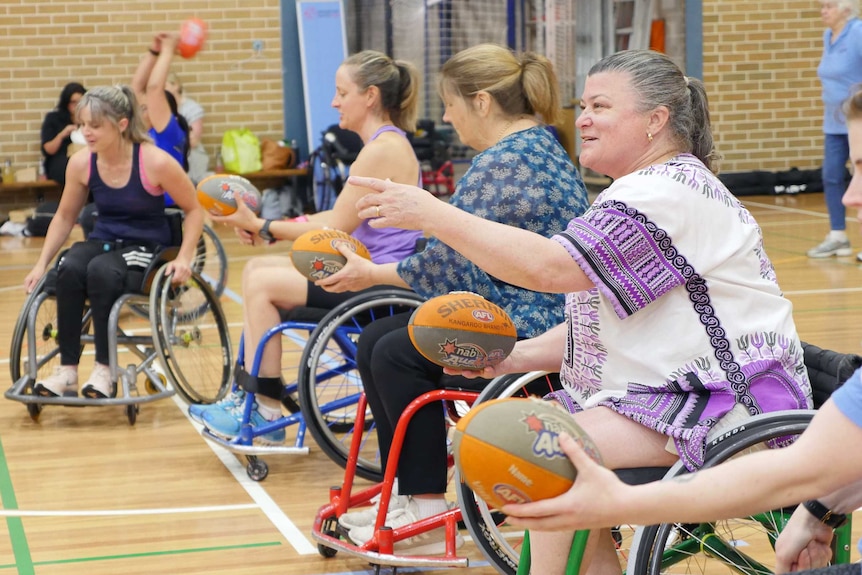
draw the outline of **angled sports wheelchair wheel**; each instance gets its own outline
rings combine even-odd
[[[362,329],[374,320],[412,310],[425,300],[414,292],[400,289],[386,289],[359,295],[341,304],[328,313],[311,334],[302,355],[298,377],[298,390],[301,409],[308,429],[322,450],[341,467],[346,466],[355,424],[357,403],[363,390],[360,376],[356,368],[356,345]],[[366,409],[364,431],[356,475],[374,481],[382,480],[381,464],[370,409]]]
[[[516,573],[524,535],[523,529],[512,528],[504,524],[506,516],[491,508],[470,489],[456,474],[458,502],[462,512],[463,520],[475,543],[489,562],[501,573],[511,575]],[[518,397],[541,397],[559,388],[559,380],[557,374],[550,374],[543,372],[531,372],[526,374],[509,374],[493,379],[481,393],[473,405],[473,409],[481,402],[499,398]]]
[[[227,257],[224,247],[216,233],[209,225],[204,225],[201,237],[197,245],[195,258],[191,268],[210,284],[216,297],[220,297],[224,291],[226,285],[228,264]]]
[[[150,293],[149,311],[155,334],[155,346],[161,362],[177,392],[187,401],[193,403],[212,403],[223,397],[227,391],[231,374],[231,346],[227,323],[222,308],[211,286],[198,274],[193,272],[192,277],[181,285],[172,285],[163,266],[156,275]]]
[[[794,510],[790,508],[765,512],[752,516],[699,524],[665,524],[640,528],[633,544],[627,572],[651,575],[665,574],[724,573],[762,574],[773,573],[775,568],[774,541]],[[703,468],[711,467],[771,442],[783,445],[806,429],[815,412],[806,410],[777,412],[760,415],[723,434],[708,445]],[[680,463],[672,467],[667,477],[685,474],[686,470]]]
[[[57,304],[52,289],[47,288],[50,271],[40,281],[26,299],[13,328],[9,359],[12,382],[16,382],[25,376],[29,376],[31,385],[36,381],[51,374],[55,366],[60,366],[59,348],[57,342]],[[89,309],[85,307],[85,313],[82,319],[82,334],[88,333],[91,325],[91,317]],[[31,340],[31,326],[33,335]]]

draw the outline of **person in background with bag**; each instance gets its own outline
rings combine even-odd
[[[335,76],[335,95],[331,104],[340,113],[339,125],[360,135],[365,144],[352,167],[358,173],[415,185],[420,182],[420,165],[405,133],[414,130],[418,112],[419,80],[417,70],[409,63],[392,59],[377,51],[363,51],[348,58],[338,69]],[[374,228],[358,217],[354,205],[367,191],[353,186],[346,186],[331,210],[287,221],[264,220],[256,216],[241,201],[235,214],[223,217],[212,216],[213,221],[233,225],[244,244],[267,244],[279,240],[293,240],[306,231],[328,227],[349,233],[366,246],[377,263],[397,262],[414,252],[421,233],[390,228]],[[269,255],[251,259],[244,269],[242,281],[244,324],[245,366],[250,368],[258,343],[265,332],[281,322],[282,314],[300,306],[330,309],[356,294],[352,293],[331,294],[310,282],[296,270],[288,255]],[[271,338],[264,351],[258,378],[257,404],[250,423],[256,426],[281,416],[281,338]],[[191,406],[188,413],[215,434],[231,439],[239,433],[244,392],[239,389],[218,403],[208,406]],[[284,440],[284,429],[279,429],[259,439],[278,444]]]
[[[169,155],[152,144],[146,134],[134,93],[129,86],[108,86],[91,89],[81,99],[77,111],[89,148],[76,152],[69,160],[66,182],[57,212],[51,222],[38,260],[23,282],[26,292],[32,292],[65,242],[90,191],[100,214],[88,241],[74,243],[57,265],[56,283],[58,340],[61,362],[52,375],[35,383],[32,393],[44,396],[76,396],[78,392],[78,366],[81,354],[81,324],[85,303],[89,299],[96,352],[94,368],[81,393],[92,399],[116,397],[117,388],[110,375],[108,341],[108,315],[117,298],[140,284],[143,273],[160,247],[170,246],[173,240],[162,197],[166,189],[170,189],[178,206],[185,212],[183,239],[176,259],[166,265],[174,283],[183,282],[190,277],[192,263],[203,226],[204,212],[197,201],[195,189],[182,167]]]
[[[45,116],[41,129],[41,146],[43,157],[44,172],[47,178],[56,182],[62,187],[65,183],[65,176],[68,159],[67,151],[72,141],[71,137],[77,126],[77,121],[75,117],[75,110],[86,90],[82,84],[75,82],[67,83],[61,92],[56,108]]]
[[[187,120],[189,128],[189,143],[190,149],[188,159],[189,167],[188,172],[192,182],[196,185],[203,179],[212,173],[209,169],[209,157],[202,143],[202,138],[204,130],[204,119],[205,113],[203,107],[195,100],[186,95],[183,84],[176,73],[172,72],[167,76],[166,88],[174,97],[178,104],[178,114]]]

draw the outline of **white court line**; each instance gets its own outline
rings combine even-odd
[[[209,446],[212,450],[256,504],[293,548],[301,555],[309,555],[318,553],[316,545],[312,544],[280,508],[259,483],[249,478],[245,468],[233,453],[201,437],[202,441]],[[191,425],[200,433],[202,426],[189,417],[185,403],[176,395],[172,399],[187,418]]]
[[[184,513],[201,513],[229,511],[255,509],[259,506],[252,504],[238,504],[233,505],[175,508],[140,509],[116,510],[89,510],[71,511],[47,510],[39,511],[14,509],[16,510],[0,510],[0,517],[83,517],[118,516],[162,515]]]

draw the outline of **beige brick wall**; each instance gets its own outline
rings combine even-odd
[[[62,88],[68,81],[78,81],[88,87],[129,81],[153,34],[165,30],[178,30],[182,21],[192,15],[208,23],[209,32],[206,47],[191,60],[175,59],[174,69],[183,80],[187,94],[202,104],[206,112],[204,144],[212,157],[220,146],[221,136],[227,128],[246,127],[261,137],[281,138],[283,132],[280,0],[28,0],[1,0],[0,9],[0,163],[9,157],[16,168],[36,166],[40,158],[39,137],[43,116],[55,106]],[[262,40],[265,46],[259,57],[253,58],[252,42]],[[8,206],[8,200],[0,196],[0,210]]]
[[[718,148],[724,158],[721,164],[721,172],[741,172],[755,170],[777,171],[797,167],[804,169],[820,167],[822,153],[822,107],[816,70],[822,51],[823,26],[819,14],[819,3],[815,0],[764,1],[738,0],[703,0],[704,81],[707,87]]]

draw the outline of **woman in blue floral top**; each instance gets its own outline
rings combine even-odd
[[[563,230],[570,219],[583,213],[589,205],[582,179],[563,148],[541,121],[554,124],[560,113],[556,76],[548,59],[533,53],[517,54],[497,45],[478,45],[456,55],[443,66],[439,88],[446,109],[443,119],[452,124],[462,142],[479,151],[465,175],[459,181],[450,204],[480,217],[550,237]],[[381,284],[408,287],[429,298],[457,290],[476,292],[505,309],[515,321],[521,339],[536,336],[563,322],[564,296],[527,290],[490,276],[453,249],[432,237],[425,250],[396,263],[376,265],[347,253],[349,264],[341,271],[317,284],[333,291],[358,290]],[[358,366],[376,427],[384,467],[398,417],[411,400],[430,390],[454,386],[481,389],[487,382],[443,375],[443,369],[424,358],[414,349],[407,332],[409,313],[376,321],[364,330],[359,341]],[[386,524],[396,527],[446,510],[447,459],[445,421],[439,405],[428,405],[413,417],[399,461],[398,478],[400,495],[393,495]],[[360,545],[372,537],[377,509],[344,514],[339,520],[354,542]],[[414,553],[444,552],[444,531],[440,529],[396,543],[396,550]]]

